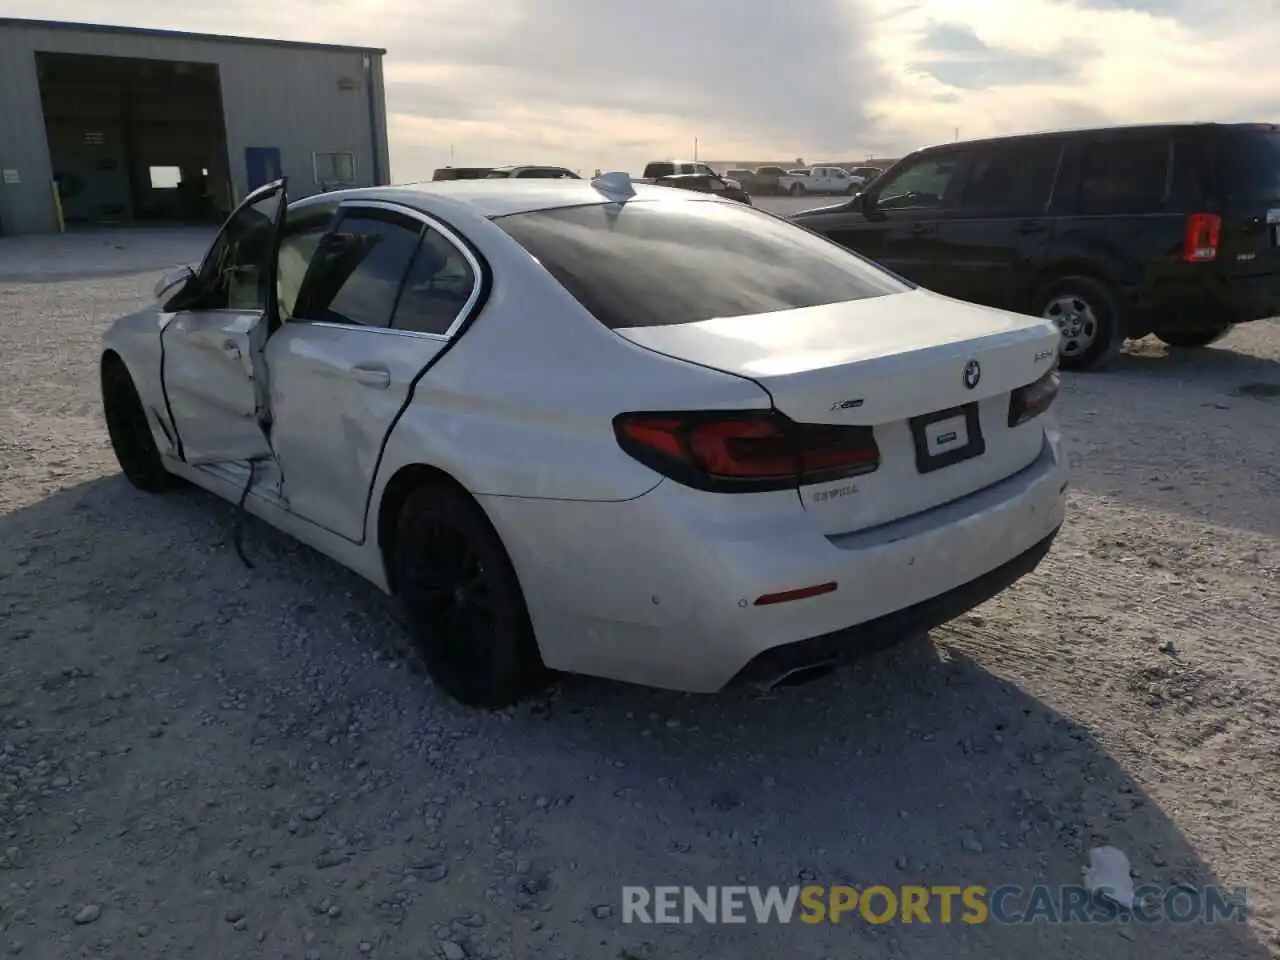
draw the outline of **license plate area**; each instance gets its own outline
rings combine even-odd
[[[985,441],[982,434],[977,402],[975,402],[912,418],[909,422],[915,449],[917,470],[920,474],[929,473],[981,455],[985,452]]]

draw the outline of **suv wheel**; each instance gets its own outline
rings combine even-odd
[[[800,197],[805,192],[804,188],[801,184],[798,183],[790,185],[789,192],[792,196]]]
[[[1154,331],[1156,337],[1169,346],[1181,348],[1195,348],[1207,346],[1223,338],[1233,329],[1233,324],[1223,323],[1200,329],[1158,330]]]
[[[1101,368],[1111,361],[1118,352],[1123,340],[1120,323],[1120,311],[1115,297],[1103,283],[1088,277],[1073,276],[1060,279],[1046,286],[1035,298],[1035,313],[1054,323],[1062,334],[1059,362],[1062,369],[1081,371]]]

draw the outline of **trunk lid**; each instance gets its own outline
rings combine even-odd
[[[1011,391],[1036,381],[1050,370],[1061,338],[1052,324],[1037,318],[988,309],[921,290],[780,312],[683,324],[618,329],[619,336],[660,353],[752,379],[769,392],[777,409],[798,422],[873,426],[882,459],[878,470],[855,479],[807,486],[798,491],[805,506],[829,536],[864,529],[935,507],[995,483],[1033,463],[1042,451],[1043,428],[1036,420],[1010,429],[1008,418]]]

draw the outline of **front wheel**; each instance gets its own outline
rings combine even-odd
[[[797,183],[790,186],[789,191],[790,195],[794,197],[800,197],[805,193],[803,185]]]
[[[1106,285],[1090,277],[1069,276],[1044,286],[1035,299],[1034,313],[1054,323],[1062,335],[1059,358],[1061,369],[1080,371],[1099,369],[1114,359],[1123,341],[1120,310],[1116,299]]]
[[[1230,324],[1216,324],[1209,327],[1190,330],[1181,329],[1177,330],[1154,330],[1156,337],[1169,346],[1180,348],[1198,348],[1210,345],[1225,337],[1234,327]]]
[[[393,582],[407,616],[411,636],[433,681],[455,700],[467,706],[496,710],[511,705],[546,677],[518,579],[501,540],[482,510],[464,492],[444,484],[432,484],[411,492],[399,514],[392,556]]]
[[[172,486],[175,478],[165,469],[138,393],[125,363],[114,354],[107,354],[101,364],[101,388],[104,414],[113,451],[125,477],[133,486],[146,492],[159,493]]]

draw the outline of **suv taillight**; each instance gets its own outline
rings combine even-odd
[[[1060,386],[1060,376],[1056,368],[1031,384],[1012,391],[1007,425],[1012,428],[1028,421],[1048,410],[1058,394]]]
[[[1186,262],[1211,262],[1216,260],[1220,241],[1222,221],[1219,215],[1206,213],[1194,213],[1189,215],[1186,222],[1182,260]]]
[[[870,473],[880,465],[880,452],[871,427],[797,423],[775,411],[685,411],[628,413],[613,418],[614,431],[621,448],[632,457],[674,481],[699,489],[720,492],[753,492],[788,489]]]

